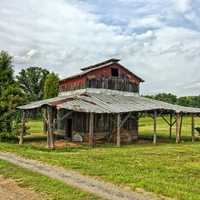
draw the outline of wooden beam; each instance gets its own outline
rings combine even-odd
[[[46,134],[47,134],[48,126],[47,114],[47,110],[45,107],[42,111],[43,119],[43,133]]]
[[[24,110],[22,112],[22,117],[21,121],[22,125],[22,129],[20,133],[19,144],[22,145],[23,143],[23,139],[25,132],[25,114],[26,114]]]
[[[53,112],[53,108],[49,106],[50,107],[47,107],[48,124],[47,140],[47,144],[48,148],[53,149],[55,148],[54,137],[53,122],[54,121],[53,117],[54,119],[53,115],[54,117]]]
[[[192,137],[192,142],[196,141],[195,140],[195,123],[194,114],[192,114],[192,126],[191,129],[192,127],[191,131]]]
[[[182,129],[183,115],[181,115],[180,124],[179,137],[181,142]]]
[[[176,143],[180,143],[180,118],[181,120],[180,115],[181,117],[180,113],[177,113],[176,116]]]
[[[162,119],[170,126],[170,122],[162,115],[161,114]]]
[[[129,119],[132,114],[131,112],[127,114],[125,118],[121,121],[120,126],[121,128],[123,126],[125,122]]]
[[[157,111],[154,111],[153,117],[154,125],[154,129],[153,142],[155,145],[157,142],[157,122],[156,124],[157,120],[156,122],[157,116]]]
[[[89,145],[92,147],[94,147],[94,113],[90,113],[89,124]]]
[[[64,115],[60,120],[62,121],[73,113],[73,111],[70,111]]]
[[[117,146],[120,147],[121,143],[120,129],[121,117],[120,113],[118,113],[117,116]]]

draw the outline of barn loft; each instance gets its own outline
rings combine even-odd
[[[96,142],[105,142],[116,143],[118,147],[123,143],[130,143],[138,138],[138,120],[142,113],[152,116],[154,126],[153,133],[153,141],[155,144],[157,140],[156,121],[157,116],[161,116],[169,126],[170,137],[172,133],[172,128],[176,123],[176,142],[179,143],[181,139],[181,133],[182,119],[184,115],[191,115],[192,123],[191,129],[193,142],[195,138],[194,131],[195,126],[194,117],[200,114],[200,109],[198,108],[185,107],[145,98],[139,95],[139,84],[144,81],[132,72],[120,64],[118,59],[111,59],[98,64],[83,68],[81,73],[67,78],[60,81],[59,86],[60,93],[58,97],[34,102],[18,107],[23,113],[22,124],[25,124],[25,119],[26,113],[35,109],[38,109],[42,110],[45,125],[47,133],[47,144],[49,148],[54,148],[55,135],[60,136],[68,140],[83,142],[87,142],[92,146],[94,146]],[[20,136],[20,144],[23,140],[24,127]],[[170,116],[169,120],[165,117],[166,115]],[[173,122],[173,116],[175,116],[175,120]]]

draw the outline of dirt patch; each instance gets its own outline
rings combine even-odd
[[[6,179],[1,176],[0,177],[0,200],[34,200],[42,200],[42,198],[36,193],[32,191],[25,188],[22,188],[18,186],[16,182],[10,179]]]

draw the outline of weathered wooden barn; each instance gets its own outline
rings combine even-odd
[[[60,81],[59,86],[59,96],[54,98],[30,103],[30,104],[18,107],[23,111],[23,125],[24,123],[25,113],[34,109],[42,109],[45,123],[47,127],[47,142],[49,148],[54,148],[55,135],[59,136],[72,141],[87,142],[92,146],[99,142],[116,143],[119,147],[121,143],[130,143],[138,138],[138,119],[142,113],[149,114],[154,120],[153,140],[156,144],[156,117],[160,114],[169,126],[170,136],[172,132],[172,126],[176,123],[176,141],[179,142],[181,138],[181,127],[183,115],[190,114],[192,118],[192,140],[194,140],[194,116],[200,114],[200,109],[196,108],[192,108],[175,105],[142,97],[139,94],[140,84],[144,80],[119,63],[119,59],[110,59],[103,62],[83,68],[81,73],[71,76]],[[23,140],[23,131],[20,138],[20,144]],[[169,120],[165,118],[166,114],[170,116]],[[175,121],[173,121],[173,114],[175,117]]]

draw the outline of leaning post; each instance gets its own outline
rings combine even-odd
[[[121,142],[120,129],[121,117],[119,112],[117,115],[117,147],[120,147],[121,146]]]
[[[23,109],[22,114],[22,120],[21,118],[22,128],[20,134],[19,143],[20,145],[24,143],[23,142],[24,137],[23,139],[25,132],[25,112]]]
[[[195,123],[194,114],[192,114],[192,131],[191,129],[192,137],[192,142],[196,141],[195,140]]]
[[[157,122],[156,124],[157,120],[156,122],[157,116],[157,111],[154,111],[153,117],[154,125],[154,131],[153,140],[153,144],[156,144],[157,142]]]

